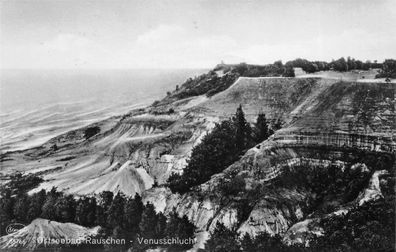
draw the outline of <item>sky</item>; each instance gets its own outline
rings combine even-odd
[[[164,0],[160,1],[144,0],[47,0],[0,0],[0,68],[7,69],[19,68],[52,69],[117,68],[210,68],[221,62],[234,63],[244,62],[254,64],[265,64],[280,60],[284,62],[299,57],[311,60],[329,60],[349,56],[363,60],[376,60],[381,61],[387,58],[396,58],[396,0],[266,0]]]

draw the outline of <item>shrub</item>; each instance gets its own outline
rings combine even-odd
[[[85,139],[88,139],[97,134],[100,132],[100,127],[96,126],[92,127],[87,128],[84,132],[84,135]]]

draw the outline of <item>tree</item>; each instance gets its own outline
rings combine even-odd
[[[165,234],[166,228],[167,220],[163,213],[159,212],[157,216],[157,223],[155,227],[155,231],[156,235],[157,238],[161,238],[165,237],[166,233]]]
[[[23,195],[18,195],[17,199],[15,202],[13,209],[13,214],[16,220],[22,222],[22,223],[26,223],[27,221],[27,213],[29,209],[29,199],[26,194],[21,194]]]
[[[390,78],[396,78],[396,60],[391,59],[387,59],[383,62],[382,67],[382,69],[378,75],[376,75],[376,78],[388,78],[386,79],[390,81],[389,77]]]
[[[181,239],[186,239],[194,237],[195,226],[190,222],[186,216],[183,216],[181,219],[178,215],[175,208],[174,208],[172,212],[169,213],[169,216],[165,232],[169,238],[174,237],[178,237]],[[174,244],[170,246],[169,245],[169,250],[172,251],[185,251],[191,248],[193,244]]]
[[[124,226],[125,228],[131,235],[132,236],[136,235],[139,231],[139,226],[144,206],[140,197],[137,193],[134,198],[129,198],[126,203],[124,207]]]
[[[212,252],[237,252],[241,251],[240,245],[238,241],[238,233],[235,231],[227,228],[221,223],[217,223],[217,224],[209,240],[206,242],[205,247],[206,250]]]
[[[96,209],[95,214],[96,216],[95,217],[96,225],[98,225],[102,227],[106,227],[107,225],[107,216],[108,210],[112,202],[114,196],[112,192],[108,191],[104,191],[99,194],[99,200]]]
[[[41,190],[41,191],[33,195],[30,201],[28,213],[27,211],[27,218],[28,222],[30,222],[35,219],[39,217],[41,214],[41,208],[43,205],[46,199],[46,193],[44,189]]]
[[[146,239],[152,239],[156,237],[155,226],[156,228],[158,217],[155,211],[154,205],[150,203],[147,203],[143,211],[141,221],[139,225],[140,231],[141,236],[145,238]]]
[[[123,227],[123,223],[125,200],[124,195],[120,192],[118,192],[116,196],[114,198],[111,204],[106,213],[107,215],[107,226],[113,228],[117,226]]]
[[[78,200],[76,206],[76,210],[75,219],[78,224],[85,226],[92,226],[95,224],[96,218],[95,212],[97,207],[95,198],[85,197]]]
[[[56,209],[55,205],[57,201],[58,197],[59,197],[62,195],[58,192],[57,192],[55,187],[53,187],[49,193],[48,193],[45,201],[41,209],[42,211],[41,217],[46,219],[53,220],[57,220]]]
[[[1,188],[0,193],[1,194],[0,201],[0,233],[1,235],[5,235],[5,231],[6,227],[14,217],[13,214],[14,203],[14,199],[11,195],[11,190],[8,188]]]
[[[168,180],[168,187],[174,192],[185,193],[193,187],[209,180],[212,175],[220,172],[233,163],[249,148],[253,146],[254,144],[252,137],[252,130],[249,124],[246,120],[241,105],[237,109],[235,116],[230,120],[226,120],[216,124],[212,132],[205,136],[201,142],[201,143],[194,147],[192,151],[191,157],[186,168],[184,170],[183,174],[172,174]]]
[[[259,113],[259,114],[256,121],[255,128],[255,142],[258,143],[259,143],[269,138],[269,130],[268,123],[267,121],[264,113]]]
[[[57,198],[54,205],[55,211],[56,220],[62,222],[70,222],[74,221],[75,215],[75,201],[72,195],[68,195],[66,196],[62,196]]]
[[[284,68],[283,77],[295,77],[295,73],[293,67],[289,66],[287,66]]]
[[[348,65],[346,60],[343,57],[337,60],[332,62],[332,67],[333,65],[334,70],[342,72],[347,71],[348,71]]]
[[[269,234],[265,232],[261,232],[255,237],[254,242],[254,246],[257,252],[258,251],[281,251],[282,247],[282,240],[280,236],[278,235],[272,236]]]
[[[212,131],[202,139],[201,143],[194,147],[188,164],[182,175],[172,174],[168,180],[169,187],[174,192],[184,193],[192,187],[200,184],[210,179],[213,174],[220,172],[237,160],[240,153],[236,148],[235,133],[235,128],[234,124],[230,119],[217,124]]]
[[[84,135],[85,139],[88,139],[97,134],[100,132],[100,127],[96,126],[92,127],[88,127],[84,132]]]
[[[236,132],[235,130],[236,140],[236,147],[238,151],[242,151],[246,149],[248,147],[251,140],[251,130],[250,126],[246,120],[245,117],[241,104],[237,109],[236,113],[233,118],[233,121],[235,126]]]
[[[128,238],[126,234],[124,229],[120,226],[117,226],[113,228],[111,236],[114,239],[119,239],[119,240]],[[124,243],[126,244],[110,244],[112,245],[105,244],[105,251],[126,251],[127,242]]]
[[[241,245],[242,251],[247,252],[256,252],[257,250],[254,245],[253,241],[248,233],[245,233],[242,239],[241,240]]]

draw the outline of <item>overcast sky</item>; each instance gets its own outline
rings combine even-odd
[[[209,68],[223,60],[227,63],[247,62],[261,64],[270,63],[279,59],[285,61],[299,57],[315,60],[329,60],[349,55],[359,59],[382,60],[386,58],[396,58],[396,0],[327,0],[286,1],[274,0],[215,0],[201,1],[177,0],[165,1],[133,0],[128,1],[58,0],[17,0],[1,1],[1,68],[201,68]]]

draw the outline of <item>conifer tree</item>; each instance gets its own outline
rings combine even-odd
[[[126,203],[124,209],[124,227],[132,236],[137,235],[135,234],[139,232],[139,223],[140,223],[143,210],[144,206],[142,202],[141,198],[139,194],[136,194],[134,198],[129,198]]]
[[[141,236],[148,239],[153,238],[155,238],[156,233],[155,232],[155,227],[157,224],[157,215],[154,208],[153,204],[149,203],[147,203],[143,211],[141,221],[139,225],[140,231]]]
[[[254,245],[253,241],[248,233],[245,233],[243,237],[242,236],[241,245],[242,251],[251,252],[255,252],[257,251]]]
[[[120,192],[118,192],[116,196],[114,198],[110,206],[107,211],[107,223],[108,227],[115,228],[113,227],[120,226],[120,228],[123,224],[124,209],[125,201],[124,195]]]
[[[157,218],[157,223],[155,227],[155,231],[156,235],[157,238],[161,238],[165,237],[165,235],[167,220],[163,213],[158,213]]]
[[[17,199],[14,205],[13,212],[13,214],[16,220],[24,223],[27,222],[27,217],[26,213],[28,212],[29,203],[29,199],[26,194],[22,194],[24,195],[18,195]]]
[[[70,222],[74,221],[75,215],[75,201],[72,195],[63,196],[63,195],[59,197],[58,197],[54,205],[55,209],[56,220],[62,222]]]
[[[39,217],[41,214],[41,208],[43,205],[46,199],[46,193],[44,189],[41,190],[41,191],[33,195],[31,201],[30,199],[29,209],[27,213],[27,218],[28,222],[30,222],[35,219]]]
[[[112,202],[114,196],[112,192],[108,191],[104,191],[100,193],[99,197],[99,201],[96,208],[95,219],[96,225],[98,225],[102,227],[106,227],[107,223],[107,218],[106,218],[108,211],[109,208]]]
[[[78,200],[76,206],[76,214],[75,219],[78,224],[85,226],[93,226],[95,223],[96,215],[95,217],[96,203],[96,199],[94,198],[86,197]]]
[[[233,121],[235,126],[235,130],[236,144],[237,150],[241,152],[247,148],[248,148],[249,144],[251,140],[251,129],[249,123],[246,121],[244,113],[241,104],[237,109],[236,113],[233,118]]]
[[[205,247],[206,251],[215,252],[237,252],[241,251],[239,242],[238,241],[238,233],[225,227],[222,223],[217,223],[216,227],[212,234],[211,233],[211,238],[209,239],[205,245]]]
[[[181,218],[177,215],[175,207],[172,212],[169,215],[168,221],[166,227],[166,235],[169,237],[179,237],[180,239],[184,239],[193,238],[194,236],[195,226],[190,222],[186,216],[183,216],[183,218]],[[192,247],[192,244],[176,244],[169,246],[169,251],[185,251]]]
[[[256,143],[259,143],[265,140],[269,137],[269,132],[268,123],[267,121],[264,113],[259,113],[259,114],[256,121],[255,128],[255,137]]]
[[[87,209],[88,207],[87,213],[88,211],[87,218],[86,216],[87,220],[88,226],[94,226],[96,221],[96,212],[97,202],[95,197],[90,197],[92,198],[89,198],[88,206]]]
[[[41,209],[42,211],[41,217],[46,219],[53,220],[57,220],[56,215],[56,210],[55,206],[57,199],[60,195],[56,190],[56,189],[54,186],[49,193],[48,193],[45,201]]]

